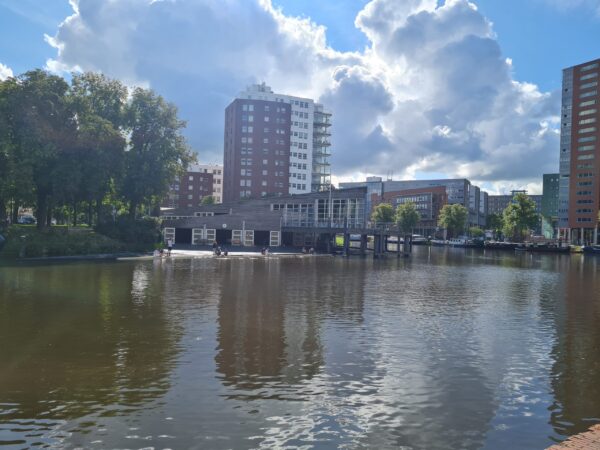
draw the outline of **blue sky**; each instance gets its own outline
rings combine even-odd
[[[202,162],[220,162],[222,156],[223,111],[232,98],[248,84],[265,81],[277,91],[316,98],[334,113],[332,171],[341,180],[394,173],[395,178],[419,177],[467,177],[497,192],[523,188],[537,190],[541,185],[541,174],[557,171],[561,72],[562,68],[600,57],[600,0],[474,0],[477,12],[464,0],[418,0],[271,0],[280,13],[263,0],[173,0],[169,1],[129,0],[78,0],[81,9],[68,24],[58,27],[73,11],[67,0],[0,0],[0,63],[17,74],[47,64],[56,69],[99,70],[126,83],[150,86],[179,107],[180,116],[188,121],[187,138]],[[318,38],[319,31],[293,18],[310,18],[315,24],[326,26],[328,50]],[[44,35],[54,36],[63,50],[60,54],[44,40]],[[353,23],[361,10],[361,31]],[[7,72],[0,64],[0,77]]]

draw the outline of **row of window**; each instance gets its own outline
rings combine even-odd
[[[303,170],[307,170],[307,164],[292,162],[291,165],[291,167],[296,168]]]
[[[596,122],[596,118],[591,118],[587,119],[583,119],[578,122],[579,125],[584,125],[594,123]]]
[[[585,172],[577,174],[577,178],[589,178],[594,176],[595,175],[591,172]]]
[[[583,72],[591,70],[599,67],[599,63],[595,62],[596,63],[592,63],[585,66],[581,67],[580,71]]]
[[[292,132],[292,136],[297,137],[301,139],[308,139],[308,133],[304,132],[300,132],[294,131]]]
[[[252,104],[242,104],[242,111],[247,112],[253,112],[254,110],[254,105]],[[281,113],[286,112],[286,108],[282,106],[282,107],[276,106],[276,111],[277,113]],[[264,111],[266,112],[270,112],[270,105],[265,105],[264,107]]]
[[[589,151],[594,151],[595,149],[595,145],[584,145],[578,147],[578,151],[582,152]]]
[[[291,144],[292,147],[298,147],[296,148],[307,150],[308,148],[308,144],[306,143],[302,143],[294,141],[292,141]]]
[[[306,184],[301,184],[291,183],[291,185],[290,186],[295,189],[304,190],[306,190]]]
[[[291,155],[293,157],[297,157],[298,159],[302,159],[306,160],[307,159],[307,155],[306,153],[292,152]]]
[[[582,128],[578,130],[578,134],[582,134],[587,133],[594,132],[598,129],[595,127],[588,127],[586,128]]]
[[[590,100],[582,102],[579,105],[579,107],[585,107],[595,105],[597,101],[594,99],[592,100]]]
[[[306,176],[305,172],[304,174],[292,172],[290,174],[290,178],[294,178],[304,180],[306,180]]]
[[[299,127],[299,128],[308,129],[308,123],[306,122],[292,122],[293,125]]]
[[[307,112],[303,112],[295,110],[295,111],[292,112],[294,116],[298,116],[300,118],[308,119],[308,114]]]
[[[588,73],[590,74],[583,75],[580,77],[580,81],[584,81],[590,79],[599,77],[598,76],[598,72],[594,72],[592,73]]]
[[[589,137],[584,137],[578,138],[578,143],[592,142],[596,141],[596,136],[587,136]]]
[[[586,160],[595,159],[595,155],[593,154],[586,154],[582,155],[578,155],[577,157],[577,160]]]
[[[240,175],[243,176],[252,176],[253,174],[252,169],[241,169],[240,171]],[[277,177],[282,177],[286,176],[284,171],[275,171],[274,170],[273,175]],[[262,175],[264,176],[268,176],[268,171],[266,170],[262,170]]]
[[[597,95],[597,90],[592,90],[594,91],[589,91],[581,93],[579,96],[580,100],[582,98],[585,98],[595,96]]]

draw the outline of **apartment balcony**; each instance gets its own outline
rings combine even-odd
[[[313,139],[313,146],[316,147],[326,147],[331,146],[331,142],[329,140],[325,139],[322,139],[317,138]]]

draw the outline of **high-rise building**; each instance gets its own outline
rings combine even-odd
[[[573,242],[582,243],[597,242],[598,216],[600,200],[600,146],[599,142],[600,102],[598,82],[600,70],[600,59],[563,69],[561,120],[558,215],[558,224],[561,237],[565,237]]]
[[[222,203],[223,181],[223,166],[215,164],[193,164],[188,170],[188,172],[192,172],[200,174],[212,174],[213,176],[212,196],[214,199],[215,203]]]
[[[546,238],[551,238],[555,237],[558,221],[558,210],[559,182],[560,176],[557,172],[556,174],[543,174],[543,190],[541,206],[542,224],[542,232]]]
[[[224,160],[224,183],[223,200],[230,201],[241,198],[304,193],[326,189],[330,182],[330,170],[329,166],[331,114],[325,111],[322,106],[309,99],[274,93],[265,83],[258,85],[252,85],[242,92],[225,110]]]

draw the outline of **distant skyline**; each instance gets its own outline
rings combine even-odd
[[[45,67],[63,74],[72,69],[98,70],[127,83],[148,85],[180,107],[180,115],[188,121],[187,137],[203,162],[222,162],[223,107],[241,90],[254,81],[264,81],[278,91],[313,97],[328,106],[334,114],[333,172],[342,180],[359,179],[370,174],[385,176],[392,170],[396,177],[467,177],[494,193],[522,187],[538,193],[541,188],[541,173],[558,171],[558,135],[559,93],[562,68],[600,57],[600,0],[504,0],[480,0],[469,3],[463,0],[327,0],[261,0],[223,3],[205,0],[95,2],[88,0],[0,0],[0,77],[21,73],[34,67]],[[75,16],[59,27],[77,9]]]

